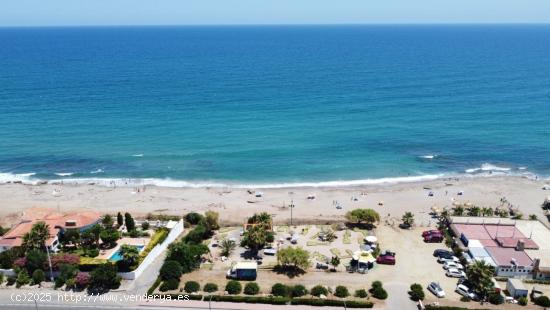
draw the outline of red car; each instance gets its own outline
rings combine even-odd
[[[396,262],[395,257],[396,256],[386,255],[381,255],[380,257],[379,255],[376,261],[379,265],[380,264],[395,265]]]
[[[444,240],[444,236],[441,234],[431,234],[424,237],[424,242],[429,243],[438,243],[443,241]]]
[[[442,235],[442,232],[439,230],[426,230],[428,231],[423,231],[422,236],[423,237],[429,236],[429,235],[433,234],[437,234]]]

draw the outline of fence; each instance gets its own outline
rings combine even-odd
[[[178,238],[184,230],[183,218],[172,228],[166,239],[160,244],[157,244],[149,253],[138,267],[138,268],[133,271],[129,272],[122,272],[117,274],[123,279],[128,280],[133,280],[139,277],[144,271],[162,252],[166,250],[168,246]]]

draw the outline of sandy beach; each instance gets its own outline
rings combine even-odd
[[[293,201],[295,206],[292,213],[295,223],[314,223],[335,222],[343,219],[346,212],[355,208],[372,208],[378,211],[384,221],[388,220],[398,222],[404,212],[411,211],[416,214],[416,224],[422,226],[433,225],[434,221],[429,214],[433,206],[440,208],[451,207],[454,201],[471,203],[480,206],[498,207],[502,197],[521,211],[526,217],[530,214],[535,214],[547,225],[540,205],[550,193],[542,189],[546,182],[523,177],[503,176],[467,178],[440,179],[433,181],[346,187],[263,188],[258,190],[238,188],[174,188],[150,186],[137,190],[131,187],[107,187],[99,185],[69,184],[58,185],[46,184],[42,185],[8,184],[0,185],[0,225],[5,226],[15,223],[26,209],[33,207],[46,207],[66,211],[85,209],[91,209],[106,213],[130,212],[136,216],[144,216],[149,213],[175,215],[182,215],[191,211],[201,212],[211,210],[219,212],[222,225],[231,225],[241,223],[249,216],[255,212],[265,211],[273,214],[276,223],[288,223],[291,215],[289,204]],[[262,194],[260,198],[255,196],[260,190]],[[308,199],[308,195],[314,195],[316,199]],[[427,194],[431,191],[435,194],[431,197]],[[336,202],[343,208],[335,208]],[[458,195],[458,191],[463,191],[463,195]]]

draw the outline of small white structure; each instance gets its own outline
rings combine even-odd
[[[515,298],[523,297],[527,297],[528,295],[528,289],[524,286],[522,281],[520,279],[510,278],[509,278],[507,282],[506,288],[511,296]]]

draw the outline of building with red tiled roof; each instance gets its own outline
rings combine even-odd
[[[77,229],[81,232],[86,230],[100,221],[101,217],[100,213],[92,211],[88,211],[65,213],[59,213],[52,209],[37,208],[33,208],[28,210],[24,213],[20,222],[14,226],[0,238],[0,253],[13,247],[21,246],[23,241],[23,236],[31,230],[33,225],[39,222],[44,222],[49,226],[50,238],[46,241],[46,245],[53,251],[56,252],[59,244],[59,235],[68,229]]]

